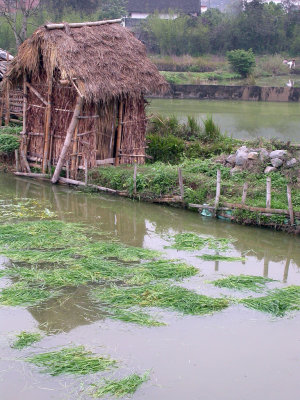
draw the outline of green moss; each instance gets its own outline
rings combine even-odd
[[[240,302],[249,308],[264,312],[269,313],[275,316],[282,317],[287,313],[291,311],[300,310],[300,286],[291,286],[281,289],[276,289],[266,296],[262,297],[253,298],[253,297],[241,300]]]
[[[272,279],[256,276],[241,275],[239,276],[230,275],[230,276],[210,282],[215,286],[238,290],[243,290],[260,291],[264,289],[266,284],[273,281]]]
[[[42,336],[40,335],[42,334],[23,331],[18,335],[16,336],[17,340],[13,343],[11,347],[15,349],[19,349],[19,350],[32,345],[32,344],[37,342],[41,340]]]
[[[118,397],[128,396],[134,394],[141,385],[149,379],[149,374],[147,373],[141,376],[133,374],[120,380],[113,380],[105,379],[104,382],[99,385],[91,385],[95,387],[93,397],[97,398],[102,397],[106,395],[110,395]]]
[[[83,375],[92,374],[100,371],[104,371],[116,366],[116,361],[110,359],[106,357],[100,357],[88,351],[82,346],[77,346],[79,347],[67,348],[57,351],[44,353],[32,356],[25,360],[43,368],[42,372],[51,374],[53,376],[64,374],[70,374]]]

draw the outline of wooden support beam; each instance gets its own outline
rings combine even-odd
[[[48,106],[48,103],[38,91],[28,82],[26,82],[26,86],[30,89],[41,102],[47,106]]]
[[[48,88],[47,99],[48,104],[46,108],[45,115],[45,121],[44,119],[45,128],[44,145],[43,156],[42,173],[46,173],[47,167],[52,155],[48,153],[50,153],[51,136],[52,136],[50,131],[51,125],[51,111],[52,106],[51,101],[53,85],[53,77],[51,76],[48,80]]]
[[[63,164],[67,153],[71,144],[72,137],[78,124],[78,116],[79,116],[82,109],[83,104],[83,100],[84,99],[79,96],[77,100],[73,116],[70,125],[68,129],[63,147],[53,176],[51,180],[53,184],[54,183],[58,181]]]
[[[72,179],[75,179],[76,177],[76,170],[78,155],[78,125],[77,125],[74,131],[73,143],[72,150],[71,159],[71,163],[70,174]]]
[[[118,122],[117,136],[116,145],[116,153],[115,162],[115,166],[118,166],[120,161],[119,157],[120,157],[121,138],[122,134],[122,128],[123,110],[123,101],[120,101],[119,107]]]
[[[62,23],[54,24],[47,24],[46,23],[45,28],[49,30],[59,29],[63,29],[67,26],[66,25],[70,28],[79,28],[87,26],[88,27],[99,26],[107,24],[122,23],[122,19],[112,19],[114,20],[98,21],[92,22],[76,23],[72,23],[66,24]]]

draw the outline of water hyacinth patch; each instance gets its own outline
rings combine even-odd
[[[116,361],[106,357],[98,356],[87,350],[82,346],[77,346],[79,347],[64,348],[58,351],[49,352],[35,355],[26,359],[26,361],[34,364],[39,367],[43,367],[42,372],[47,373],[53,376],[57,376],[63,374],[68,374],[85,375],[107,370],[116,367]]]
[[[230,276],[210,282],[216,287],[233,289],[238,290],[249,290],[257,292],[262,290],[265,288],[266,284],[273,281],[272,279],[258,276],[239,275],[239,276],[230,275]]]
[[[42,336],[42,334],[23,331],[15,337],[18,339],[13,343],[11,347],[15,349],[19,349],[20,350],[26,347],[28,347],[37,342],[41,340]]]
[[[107,395],[111,395],[117,397],[121,397],[130,395],[134,394],[141,385],[149,379],[149,373],[145,373],[145,374],[141,376],[137,374],[133,374],[120,380],[113,380],[105,379],[104,382],[99,385],[91,385],[95,387],[95,391],[93,393],[93,397],[98,398]]]

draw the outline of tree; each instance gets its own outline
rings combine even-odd
[[[86,14],[89,14],[96,11],[99,7],[100,3],[100,0],[63,0],[65,1],[59,0],[41,0],[45,9],[53,13],[57,19],[61,18],[66,10],[69,10]]]
[[[99,19],[116,19],[118,18],[125,17],[127,13],[126,11],[127,1],[125,0],[101,0],[100,5],[101,3],[101,12],[99,16]]]
[[[0,5],[0,16],[4,17],[13,32],[15,39],[17,49],[21,44],[27,37],[28,22],[29,18],[37,14],[40,7],[40,0],[1,0]]]
[[[245,50],[237,49],[239,50],[234,50],[227,52],[227,58],[233,70],[238,73],[244,77],[247,77],[251,72],[255,66],[256,64],[255,57],[251,49],[247,51]]]

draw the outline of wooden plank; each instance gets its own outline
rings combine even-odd
[[[65,29],[66,25],[67,26],[70,28],[74,28],[89,27],[105,25],[107,24],[122,23],[122,19],[112,19],[114,20],[97,21],[93,22],[73,23],[66,24],[62,23],[54,24],[47,24],[46,23],[45,28],[49,30],[60,29]]]

